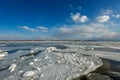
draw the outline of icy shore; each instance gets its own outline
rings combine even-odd
[[[0,46],[0,79],[3,80],[70,80],[87,74],[99,67],[103,64],[101,59],[99,57],[107,59],[115,60],[116,61],[120,61],[120,56],[119,52],[120,52],[119,48],[120,42],[71,42],[67,41],[63,42],[55,41],[57,42],[36,42],[32,41],[34,42],[4,42],[0,43],[1,44],[5,44],[5,46]]]
[[[40,48],[36,48],[29,51],[30,50],[24,51],[26,50],[20,50],[12,54],[7,55],[3,60],[0,60],[0,78],[3,80],[70,80],[77,77],[87,74],[102,65],[102,61],[98,57],[86,56],[83,55],[79,53],[74,53],[54,52],[55,51],[60,50],[55,47],[46,47],[48,48],[38,47]]]

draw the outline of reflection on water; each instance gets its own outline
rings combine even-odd
[[[112,60],[106,59],[102,59],[103,61],[103,66],[102,66],[95,71],[97,73],[104,74],[102,75],[107,75],[113,79],[114,80],[120,80],[120,62]]]

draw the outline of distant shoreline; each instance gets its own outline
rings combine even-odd
[[[0,40],[1,41],[99,41],[97,40],[68,40],[70,39],[63,40],[65,39],[61,40],[56,40],[52,39],[54,40]]]
[[[46,41],[44,42],[49,41],[62,41],[60,42],[65,41],[73,41],[80,42],[78,41],[85,42],[120,42],[118,39],[118,41],[116,40],[0,40],[0,42],[4,42],[2,41],[7,42],[8,41],[12,42],[16,41],[17,42],[23,42],[36,41],[38,42],[41,41],[39,42],[44,41],[42,42]]]

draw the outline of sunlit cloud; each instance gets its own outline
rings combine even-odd
[[[93,39],[99,38],[103,39],[101,38],[106,39],[111,39],[116,37],[120,34],[119,33],[112,31],[109,30],[106,25],[99,23],[89,23],[91,24],[76,25],[67,26],[63,27],[65,26],[58,28],[56,35],[55,33],[54,35],[59,38],[70,39]]]
[[[110,16],[106,15],[101,15],[103,16],[98,16],[97,19],[97,21],[102,23],[107,22],[110,20]]]
[[[88,17],[85,15],[80,15],[80,13],[76,13],[76,14],[71,13],[71,18],[74,22],[79,23],[84,23],[88,21]]]

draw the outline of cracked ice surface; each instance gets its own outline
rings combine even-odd
[[[0,78],[3,80],[38,80],[70,80],[77,77],[84,75],[94,70],[100,66],[102,65],[102,61],[98,57],[86,56],[83,55],[79,53],[69,53],[68,51],[64,53],[65,52],[60,52],[58,51],[60,50],[55,47],[50,47],[46,48],[40,47],[38,48],[36,48],[29,51],[30,50],[26,51],[22,50],[18,51],[13,54],[9,54],[9,55],[5,57],[5,59],[0,61]],[[57,51],[59,52],[54,52]]]
[[[68,48],[67,47],[67,52],[80,52],[82,54],[87,55],[96,56],[107,59],[115,60],[116,61],[120,61],[120,42],[84,42],[84,44],[79,42],[80,43],[75,44],[75,42],[74,42],[70,44],[65,44]],[[57,50],[60,52],[66,52],[66,50]]]

